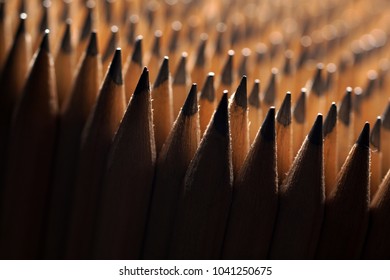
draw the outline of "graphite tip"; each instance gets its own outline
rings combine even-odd
[[[318,114],[316,119],[310,131],[308,136],[308,140],[313,144],[317,145],[321,145],[323,141],[323,128],[322,130],[323,122],[323,118],[322,114]]]
[[[154,86],[155,88],[159,86],[165,82],[168,81],[169,77],[169,58],[166,56],[165,56],[159,70],[158,75],[155,81]]]
[[[356,145],[362,148],[366,148],[367,149],[369,148],[370,136],[370,126],[368,122],[366,122],[356,142]]]
[[[121,85],[123,84],[122,70],[121,53],[121,49],[119,48],[118,47],[115,51],[112,61],[109,67],[108,74],[111,78],[116,84]]]
[[[325,137],[330,133],[331,133],[336,125],[337,117],[337,107],[334,101],[331,105],[324,122],[323,129],[323,137]]]
[[[195,114],[198,110],[197,93],[197,87],[196,83],[193,83],[190,90],[185,102],[182,108],[182,113],[187,116],[191,116]]]

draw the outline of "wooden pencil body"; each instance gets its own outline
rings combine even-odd
[[[42,257],[43,230],[45,213],[49,190],[49,183],[56,133],[58,110],[53,59],[45,47],[41,47],[35,58],[19,104],[11,130],[7,161],[5,185],[3,192],[3,197],[1,215],[1,231],[0,244],[1,258],[12,259],[34,259]]]
[[[143,74],[139,92],[134,93],[127,108],[125,115],[115,136],[109,156],[107,170],[104,175],[102,192],[98,215],[98,223],[94,257],[100,259],[139,259],[141,255],[141,250],[144,237],[147,216],[151,194],[156,155],[152,123],[153,123],[149,82]]]
[[[94,234],[96,223],[96,217],[102,184],[102,176],[106,167],[108,152],[114,135],[118,127],[123,115],[125,106],[124,85],[116,84],[108,72],[99,94],[97,102],[87,121],[86,125],[83,131],[80,155],[75,185],[75,192],[73,196],[73,203],[71,213],[69,233],[66,254],[66,258],[77,259],[91,258]]]

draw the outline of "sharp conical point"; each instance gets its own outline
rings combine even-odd
[[[134,50],[132,56],[132,61],[136,63],[141,66],[142,66],[143,62],[142,61],[142,40],[143,40],[142,36],[138,36],[135,41]]]
[[[213,125],[215,129],[223,135],[228,135],[229,131],[228,112],[228,91],[225,90],[220,101],[213,118]]]
[[[158,29],[155,33],[154,41],[152,49],[152,52],[155,56],[160,57],[160,43],[162,35],[162,32],[159,30]]]
[[[302,90],[301,93],[301,94],[296,103],[293,113],[294,118],[296,122],[302,124],[305,122],[306,116],[306,90]]]
[[[371,131],[370,138],[370,142],[373,147],[378,151],[380,151],[380,140],[381,128],[382,122],[381,117],[378,116],[376,121]]]
[[[352,89],[351,88],[347,88],[346,93],[341,102],[341,103],[338,114],[339,119],[346,125],[348,126],[350,122],[350,115],[352,107],[351,93]]]
[[[210,100],[208,101],[213,102],[215,97],[214,80],[214,76],[216,75],[212,72],[210,72],[207,77],[204,85],[201,92],[200,97],[200,98]]]
[[[228,53],[228,58],[226,62],[222,71],[221,81],[224,85],[228,85],[232,84],[233,80],[233,61],[234,53],[231,49]]]
[[[186,68],[187,54],[183,54],[181,57],[180,61],[176,70],[176,72],[173,80],[173,84],[180,85],[185,85],[186,83]]]
[[[322,95],[323,91],[323,84],[322,77],[323,63],[322,65],[321,63],[317,65],[317,71],[315,72],[315,76],[313,80],[312,88],[312,92],[318,96]]]
[[[208,36],[201,36],[201,41],[197,51],[197,53],[195,65],[200,67],[204,66],[206,60],[205,57],[205,53],[206,45],[208,38]]]
[[[323,129],[323,137],[326,137],[329,133],[333,131],[334,127],[336,126],[337,118],[337,107],[335,103],[333,102],[329,110],[324,122]]]
[[[356,143],[359,147],[366,148],[368,149],[369,147],[370,129],[370,126],[368,122],[366,122],[356,142]]]
[[[267,114],[261,127],[260,132],[262,136],[262,137],[269,141],[274,141],[275,139],[275,107],[271,106],[269,109]]]
[[[385,110],[382,116],[382,124],[385,129],[390,130],[390,99]]]
[[[322,114],[318,114],[316,119],[310,131],[308,136],[308,140],[312,143],[316,145],[321,145],[323,141],[323,128],[322,130],[323,124],[323,118]]]
[[[287,126],[291,124],[291,93],[289,92],[287,92],[283,101],[281,105],[280,109],[277,114],[277,119],[278,123],[282,124],[283,126]]]
[[[263,101],[268,105],[274,105],[273,103],[275,102],[276,96],[276,80],[277,70],[273,69],[272,68],[271,77],[268,86],[264,94],[264,98]]]
[[[87,49],[87,54],[91,56],[96,56],[98,53],[97,35],[97,34],[94,30],[92,33],[91,31],[89,43]]]
[[[198,110],[197,93],[197,86],[194,82],[194,84],[192,84],[191,88],[184,104],[182,108],[182,113],[187,116],[191,116],[195,114]]]
[[[121,49],[119,48],[117,48],[115,52],[111,63],[110,66],[108,74],[111,78],[116,84],[121,85],[123,84],[122,69],[121,53]]]
[[[244,75],[241,80],[239,86],[238,86],[235,94],[234,95],[234,102],[239,106],[245,109],[247,108],[247,77]]]
[[[40,49],[45,51],[50,52],[49,36],[50,32],[48,29],[46,29],[43,35],[42,40],[40,45]]]
[[[157,87],[163,83],[169,80],[169,58],[166,56],[165,56],[162,63],[157,77],[154,84],[154,87]]]
[[[93,9],[94,8],[90,7],[88,8],[88,12],[83,25],[81,34],[80,35],[80,41],[82,41],[86,39],[88,37],[92,30],[93,22],[92,24],[93,18]]]
[[[254,82],[253,87],[249,96],[248,100],[250,105],[256,108],[259,108],[260,106],[260,100],[259,96],[260,88],[260,82],[257,78]]]
[[[72,51],[71,34],[71,21],[69,21],[66,23],[66,27],[65,31],[61,44],[61,50],[66,53],[71,53]]]
[[[19,17],[20,19],[16,35],[16,37],[20,36],[20,35],[25,33],[26,31],[26,24],[27,14],[25,13],[21,13]]]
[[[144,93],[144,92],[148,92],[150,91],[149,72],[147,68],[148,67],[144,67],[143,71],[140,77],[135,90],[134,93],[134,95],[138,95]]]

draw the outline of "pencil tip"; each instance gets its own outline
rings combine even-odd
[[[135,39],[134,50],[132,56],[132,61],[136,63],[140,66],[142,66],[142,42],[143,38],[140,34],[140,36],[137,36],[136,41]]]
[[[199,67],[203,67],[205,63],[206,60],[205,55],[206,44],[208,39],[208,35],[204,33],[203,32],[200,36],[200,39],[201,41],[198,48],[196,58],[195,65]]]
[[[364,125],[363,129],[358,138],[356,142],[357,145],[362,148],[367,148],[368,150],[369,146],[370,130],[370,126],[368,122],[367,121]]]
[[[195,83],[193,83],[190,90],[185,102],[182,108],[182,113],[187,116],[191,116],[195,114],[198,110],[197,95],[197,84]]]
[[[378,116],[376,121],[371,131],[370,138],[370,142],[373,147],[378,151],[380,151],[380,141],[381,127],[382,121],[380,116]]]
[[[231,85],[233,81],[233,62],[234,52],[233,50],[229,50],[228,53],[228,58],[223,68],[221,78],[221,83],[225,85]]]
[[[116,84],[121,85],[123,84],[122,70],[121,53],[121,49],[119,48],[117,48],[114,54],[109,70],[108,74],[111,78]]]
[[[296,122],[302,124],[305,122],[306,116],[306,90],[307,89],[303,88],[301,89],[301,93],[297,101],[293,111],[293,115]]]
[[[260,88],[260,82],[257,78],[254,82],[252,89],[248,98],[248,101],[250,105],[256,108],[259,108],[260,106],[260,100],[259,96]]]
[[[188,53],[184,52],[181,57],[180,61],[176,70],[176,72],[173,80],[173,84],[178,85],[185,85],[186,83],[186,68],[187,54]]]
[[[154,33],[154,41],[152,49],[152,52],[155,56],[160,57],[160,48],[162,33],[162,31],[158,30]]]
[[[390,99],[385,110],[382,117],[382,124],[385,129],[390,130]]]
[[[143,71],[140,77],[135,90],[134,93],[134,95],[138,95],[144,93],[144,92],[148,92],[150,91],[149,74],[147,67],[144,67]]]
[[[215,129],[223,135],[229,134],[228,110],[228,91],[224,89],[222,97],[217,108],[213,118],[213,125]]]
[[[291,50],[287,50],[285,53],[285,63],[283,69],[283,74],[287,76],[291,75],[293,70],[292,60],[293,52]]]
[[[291,93],[289,92],[287,92],[279,110],[277,114],[277,119],[278,123],[282,124],[283,126],[287,126],[291,124]]]
[[[94,30],[92,33],[91,31],[89,43],[87,49],[87,54],[91,56],[96,56],[98,53],[97,35],[97,34]]]
[[[43,36],[40,47],[41,50],[45,50],[46,52],[50,52],[49,36],[50,32],[48,29],[46,29]]]
[[[335,103],[333,102],[331,105],[327,115],[324,122],[323,129],[323,137],[325,137],[330,133],[331,133],[336,125],[337,117],[337,107]]]
[[[245,109],[247,108],[247,77],[244,75],[241,80],[239,86],[238,86],[235,94],[234,95],[234,102],[239,106]]]
[[[274,104],[276,97],[276,76],[278,72],[279,71],[275,68],[272,68],[271,73],[271,77],[268,85],[264,94],[264,96],[263,101],[268,105],[274,105]]]
[[[20,19],[19,25],[17,30],[16,37],[20,36],[20,35],[25,33],[26,31],[26,24],[27,14],[25,13],[21,13],[19,17]]]
[[[169,58],[166,56],[165,56],[162,63],[157,77],[155,81],[154,86],[155,88],[159,86],[163,83],[168,80],[169,76]]]
[[[214,75],[216,75],[212,72],[209,72],[201,92],[200,97],[200,98],[205,99],[206,99],[211,102],[213,102],[215,97],[214,80]]]
[[[266,116],[261,127],[260,132],[263,138],[264,138],[269,141],[274,141],[275,137],[275,107],[271,106],[273,107],[270,107]]]
[[[324,68],[322,63],[319,63],[317,66],[317,70],[314,77],[311,90],[315,95],[320,96],[323,94],[323,89],[322,72],[323,68]]]
[[[117,26],[112,26],[111,29],[111,36],[107,44],[106,48],[102,57],[102,61],[107,61],[111,56],[117,47],[118,35],[118,30],[119,30]]]
[[[308,138],[311,143],[317,145],[321,145],[323,140],[323,128],[322,130],[323,122],[323,118],[322,114],[318,114],[314,124],[309,133]]]
[[[61,44],[61,50],[66,53],[70,53],[72,52],[71,35],[71,20],[67,20],[66,25],[65,34],[64,32],[63,38]]]
[[[88,6],[87,8],[88,10],[87,15],[84,22],[80,36],[80,41],[82,41],[86,39],[88,37],[92,30],[93,22],[93,8],[92,6]]]
[[[350,115],[352,104],[351,100],[351,96],[352,88],[348,87],[346,90],[346,93],[343,98],[341,102],[341,103],[338,114],[340,120],[347,126],[349,126],[350,122]]]

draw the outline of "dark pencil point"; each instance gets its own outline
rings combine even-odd
[[[167,81],[169,78],[169,58],[166,56],[165,56],[162,63],[157,77],[155,81],[154,86],[155,88],[159,86],[163,83]]]
[[[49,36],[50,32],[48,29],[46,29],[43,36],[40,47],[41,50],[45,50],[46,52],[50,52]]]
[[[228,108],[228,91],[224,89],[222,97],[217,108],[213,118],[213,126],[217,131],[223,135],[227,135],[229,132]]]
[[[270,107],[268,112],[261,127],[260,132],[263,138],[267,140],[268,141],[274,141],[275,139],[275,107],[271,106],[273,107]]]
[[[97,34],[94,30],[90,35],[90,40],[87,49],[87,55],[91,56],[95,56],[98,55],[98,49],[97,38]]]
[[[279,71],[275,68],[273,68],[271,74],[271,78],[264,94],[264,96],[263,101],[268,105],[274,105],[274,104],[276,97],[276,76],[278,72]]]
[[[170,39],[168,49],[170,53],[171,53],[175,52],[177,48],[178,42],[179,37],[182,26],[181,22],[177,21],[176,21],[172,23],[172,35]]]
[[[135,90],[134,93],[134,95],[138,95],[144,93],[144,92],[148,92],[150,91],[149,74],[147,67],[144,67],[143,71],[140,77]]]
[[[310,131],[308,136],[308,140],[313,144],[317,145],[321,145],[323,140],[323,128],[322,130],[323,122],[323,116],[320,114],[318,114],[314,124]]]
[[[283,126],[287,126],[291,124],[291,93],[289,92],[287,92],[279,110],[277,114],[277,119],[278,123],[282,124]]]
[[[71,22],[70,20],[66,22],[66,27],[65,31],[61,44],[61,50],[66,53],[70,53],[72,52],[71,35]]]
[[[360,115],[361,113],[361,106],[363,99],[363,92],[361,88],[360,87],[356,87],[355,89],[354,87],[354,96],[352,100],[353,100],[353,105],[352,103],[354,113]]]
[[[195,65],[199,67],[203,67],[205,63],[206,60],[205,55],[206,44],[208,39],[208,36],[205,34],[201,34],[200,41],[201,39],[201,41],[198,48],[197,53],[195,64]]]
[[[210,100],[208,101],[213,102],[215,97],[214,80],[214,75],[216,75],[212,72],[210,72],[207,77],[201,92],[200,97],[200,98]]]
[[[162,33],[160,30],[157,30],[154,35],[155,36],[153,45],[152,50],[153,55],[157,56],[155,57],[160,57],[160,52],[161,46],[160,48]]]
[[[368,72],[368,79],[366,88],[363,92],[364,96],[364,98],[369,98],[373,93],[376,87],[377,83],[377,76],[378,76],[376,71],[372,70]]]
[[[385,129],[390,130],[390,99],[385,110],[382,116],[382,124]]]
[[[139,37],[138,35],[135,41],[134,48],[134,50],[132,56],[132,61],[138,64],[138,65],[142,66],[143,62],[142,61],[142,42],[143,38],[140,34]]]
[[[283,69],[283,74],[287,76],[291,75],[292,73],[292,56],[293,52],[291,50],[287,50],[285,54],[285,63]]]
[[[306,89],[304,88],[301,89],[301,94],[296,103],[295,107],[293,111],[293,115],[296,122],[302,124],[305,122],[306,116]]]
[[[238,86],[235,94],[234,95],[234,102],[239,106],[245,109],[247,108],[247,77],[244,75],[241,80],[239,86]]]
[[[111,29],[111,36],[108,43],[101,61],[105,61],[109,59],[114,52],[117,47],[118,35],[118,29],[116,26],[112,26]]]
[[[109,70],[108,74],[111,78],[116,84],[121,85],[123,84],[122,70],[121,53],[121,49],[119,48],[117,48],[114,54]]]
[[[248,99],[250,105],[256,108],[259,108],[260,106],[260,100],[259,96],[260,88],[260,82],[257,78],[254,82],[254,84]]]
[[[323,129],[323,137],[325,137],[330,133],[331,133],[336,125],[337,117],[337,107],[335,103],[333,102],[329,110],[324,122]]]
[[[181,57],[181,59],[177,68],[176,71],[173,81],[173,84],[178,85],[185,85],[186,83],[186,69],[187,53],[184,52]]]
[[[93,9],[92,7],[88,7],[88,12],[83,25],[81,34],[80,35],[80,41],[83,41],[87,39],[90,34],[92,30],[93,22]]]
[[[317,70],[314,77],[311,90],[315,95],[320,96],[323,94],[324,85],[323,84],[322,76],[323,64],[321,63],[320,62],[317,66]]]
[[[350,122],[350,115],[352,103],[351,96],[352,88],[348,87],[346,90],[346,93],[341,102],[341,103],[338,114],[339,118],[339,120],[343,122],[346,126],[349,126]]]
[[[376,121],[372,129],[370,136],[370,142],[373,147],[378,151],[380,151],[380,140],[381,126],[382,122],[381,117],[378,116]]]
[[[182,113],[187,116],[191,116],[195,114],[198,110],[197,95],[197,87],[196,83],[193,83],[190,90],[185,102],[182,108]]]
[[[356,142],[356,143],[359,147],[368,149],[369,147],[370,130],[370,126],[368,122],[366,122],[361,133],[358,138]]]
[[[25,25],[26,25],[27,14],[25,13],[21,13],[19,19],[20,17],[20,20],[17,31],[16,36],[17,37],[21,36],[20,35],[25,33],[26,31]]]
[[[228,53],[228,58],[223,68],[221,78],[221,83],[225,85],[231,85],[233,81],[233,62],[234,52],[233,50],[229,50]]]

